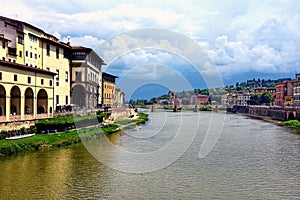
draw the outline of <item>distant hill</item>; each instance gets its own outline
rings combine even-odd
[[[186,90],[180,91],[181,92],[177,91],[175,93],[176,98],[178,98],[182,99],[182,103],[187,105],[190,101],[191,96],[201,94],[205,95],[209,95],[212,101],[220,102],[221,100],[221,96],[229,92],[230,93],[236,93],[253,92],[255,88],[260,87],[275,88],[277,83],[279,83],[288,80],[293,80],[290,78],[281,78],[279,79],[251,79],[246,81],[240,82],[236,82],[236,84],[234,85],[225,86],[225,88],[205,89],[197,89],[185,91]],[[134,100],[130,100],[129,103],[137,105],[150,105],[158,102],[158,100],[168,99],[170,95],[166,94],[164,94],[158,97],[154,97],[149,100],[144,99]]]

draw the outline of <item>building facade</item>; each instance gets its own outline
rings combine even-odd
[[[30,68],[41,69],[55,74],[55,80],[52,80],[51,87],[54,87],[51,99],[55,104],[51,106],[54,111],[58,104],[70,104],[70,60],[67,53],[70,47],[68,45],[61,42],[54,36],[46,33],[42,30],[25,22],[24,22],[3,17],[0,17],[0,33],[3,46],[5,42],[7,49],[1,51],[0,57],[4,61],[26,66]],[[46,81],[44,77],[40,78],[36,78]],[[44,85],[47,83],[42,82],[39,84]]]
[[[125,103],[125,94],[120,88],[116,88],[115,91],[115,103],[114,103],[116,107],[123,107]]]
[[[101,105],[108,106],[116,106],[120,107],[124,105],[124,94],[120,88],[116,90],[115,83],[116,76],[106,73],[102,73],[102,67],[106,63],[90,48],[79,46],[71,46],[70,43],[64,43],[54,36],[28,23],[0,16],[0,116],[1,122],[11,122],[17,120],[33,120],[39,118],[51,118],[55,112],[61,112],[63,106],[74,104],[82,108],[96,108]]]
[[[105,63],[92,49],[80,46],[75,46],[77,47],[72,47],[72,57],[71,61],[72,75],[72,80],[71,84],[72,92],[72,103],[80,106],[81,107],[90,108],[94,108],[99,106],[102,102],[101,95],[102,97],[102,67]]]
[[[272,88],[262,87],[257,87],[259,88],[254,88],[254,93],[257,94],[261,94],[265,92],[269,92],[273,95],[277,94],[276,93],[276,88]]]
[[[54,79],[55,73],[45,70],[37,68],[30,67],[11,62],[0,60],[0,121],[6,121],[6,122],[18,120],[29,120],[39,118],[48,118],[53,116],[54,104],[53,98],[54,88]]]
[[[300,107],[300,74],[296,74],[296,78],[293,82],[293,106],[298,107]]]
[[[110,107],[114,105],[115,99],[115,90],[116,86],[115,83],[115,79],[119,77],[103,72],[102,75],[102,105],[105,107]]]
[[[279,83],[276,84],[276,95],[274,103],[277,106],[293,106],[294,104],[294,88],[293,90],[294,81],[289,80],[291,81],[286,81]]]
[[[195,95],[191,96],[190,100],[190,104],[193,105],[200,105],[209,103],[210,97],[208,95],[204,95],[200,94],[199,95]]]
[[[251,94],[249,93],[245,93],[243,94],[237,94],[237,105],[241,105],[245,106],[248,105],[248,101],[249,102],[251,98]]]

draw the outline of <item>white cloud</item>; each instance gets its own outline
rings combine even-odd
[[[299,67],[300,53],[300,1],[294,0],[268,0],[264,1],[254,0],[237,1],[233,0],[223,1],[195,1],[189,0],[184,2],[171,0],[161,1],[156,0],[150,1],[143,1],[133,0],[123,3],[116,0],[106,1],[96,1],[88,0],[83,2],[79,0],[70,1],[30,0],[21,1],[15,0],[2,2],[0,14],[8,17],[17,18],[39,27],[65,41],[70,35],[72,44],[87,46],[96,48],[109,38],[126,31],[148,27],[154,27],[173,30],[197,41],[200,46],[206,51],[222,73],[229,77],[242,72],[253,72],[286,73],[294,71],[295,67]],[[155,44],[166,49],[175,48],[170,40],[160,40],[131,37],[117,37],[107,47],[103,52],[109,59],[117,54],[121,56],[126,52],[142,43],[151,45]],[[142,51],[138,53],[129,53],[126,57],[126,62],[144,63],[153,60],[164,63],[171,62],[169,57],[160,52],[150,52]],[[185,55],[189,54],[193,57],[197,57],[190,47],[182,44],[182,49],[173,50],[180,55]]]

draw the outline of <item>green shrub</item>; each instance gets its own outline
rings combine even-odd
[[[7,136],[8,138],[8,132],[4,130],[3,129],[0,133],[0,140],[5,139]]]
[[[288,121],[284,121],[280,123],[280,125],[294,127],[300,127],[300,122],[297,120],[290,120]]]
[[[57,131],[57,132],[61,132],[66,130],[73,129],[76,125],[76,128],[81,128],[87,126],[95,125],[95,123],[101,123],[106,115],[106,113],[101,113],[96,115],[76,116],[71,116],[57,117],[49,119],[43,119],[36,122],[37,133],[45,133]]]
[[[24,127],[23,126],[20,130],[21,135],[25,135],[27,132],[26,128]]]
[[[199,111],[212,111],[213,110],[211,106],[201,106],[199,109]]]

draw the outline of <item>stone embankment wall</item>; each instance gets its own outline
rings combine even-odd
[[[121,120],[127,118],[131,115],[136,115],[137,113],[133,110],[135,109],[129,108],[112,108],[112,112],[110,117],[112,121],[113,120]]]
[[[232,109],[233,112],[242,113],[243,113],[256,116],[264,117],[268,117],[276,120],[280,120],[282,121],[286,120],[286,111],[281,109],[278,109],[270,107],[249,106],[248,106],[234,106]]]

